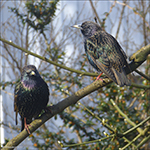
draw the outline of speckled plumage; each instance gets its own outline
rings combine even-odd
[[[96,23],[89,21],[85,21],[87,22],[82,23],[82,25],[74,25],[73,27],[81,29],[81,33],[83,34],[84,38],[84,45],[86,54],[88,59],[90,63],[97,71],[105,73],[106,76],[110,78],[117,84],[121,86],[128,85],[130,85],[130,82],[127,77],[125,73],[124,68],[125,66],[128,67],[127,60],[126,62],[127,57],[125,53],[117,41],[113,36],[102,30],[102,28]]]
[[[15,90],[14,95],[15,93],[14,100],[14,110],[16,113],[16,125],[17,123],[17,114],[19,113],[21,117],[22,122],[22,126],[21,131],[25,128],[24,127],[26,128],[29,134],[30,134],[27,123],[28,124],[30,124],[32,120],[32,118],[36,118],[41,113],[42,109],[45,109],[47,105],[49,97],[49,91],[48,87],[46,83],[41,77],[35,66],[31,65],[28,65],[23,68],[21,75],[21,79],[15,87]]]

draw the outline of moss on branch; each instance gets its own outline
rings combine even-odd
[[[51,106],[51,112],[53,113],[46,113],[37,119],[36,119],[31,123],[31,127],[29,127],[31,133],[33,132],[48,120],[57,114],[61,112],[69,106],[76,103],[78,101],[87,95],[107,85],[112,82],[112,81],[107,78],[103,79],[103,82],[99,79],[86,87],[82,89],[81,89],[72,95],[66,98],[55,105]],[[0,36],[0,41],[4,41],[3,42],[12,46],[22,51],[38,58],[52,64],[67,70],[79,74],[90,76],[97,76],[97,74],[84,72],[67,67],[63,65],[57,63],[46,58],[36,54],[18,46],[13,43],[1,38]],[[150,45],[147,45],[140,50],[133,54],[130,58],[132,60],[134,60],[128,65],[130,66],[130,70],[129,71],[126,67],[125,70],[127,74],[128,74],[133,71],[139,66],[146,60],[146,56],[150,53]],[[28,137],[28,132],[27,134],[26,130],[24,130],[8,142],[8,143],[2,148],[6,150],[8,149],[10,150],[15,148],[18,145],[27,137]]]

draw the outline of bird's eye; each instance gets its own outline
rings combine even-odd
[[[31,70],[26,70],[26,73],[29,74],[30,74]]]

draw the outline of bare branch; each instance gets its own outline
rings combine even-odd
[[[95,15],[98,20],[99,24],[102,25],[102,23],[100,19],[94,6],[92,0],[89,0],[90,3],[92,8]]]
[[[76,103],[79,100],[89,94],[100,88],[105,86],[110,83],[112,82],[107,78],[103,80],[105,82],[103,82],[100,80],[94,82],[86,87],[82,89],[81,89],[74,94],[66,98],[55,105],[51,106],[51,108],[50,108],[52,113],[47,113],[43,114],[40,118],[36,119],[31,123],[31,127],[29,127],[29,129],[31,133],[35,131],[38,128],[44,123],[51,118],[57,114],[61,112],[66,108],[71,105]],[[4,150],[9,149],[9,150],[13,149],[18,145],[27,137],[28,137],[28,132],[27,134],[26,130],[24,130],[15,137],[8,142],[3,148]]]
[[[146,79],[150,81],[150,77],[149,77],[138,70],[136,68],[135,72],[136,72],[140,75]]]
[[[8,54],[11,58],[13,61],[14,62],[15,62],[18,69],[21,70],[20,66],[19,66],[18,62],[12,55],[9,51],[6,44],[3,42],[5,49],[6,50]],[[13,65],[12,66],[13,68]]]
[[[125,6],[125,5],[123,5],[120,18],[119,20],[119,24],[117,30],[115,38],[117,39],[118,37],[119,32],[121,25],[124,12]],[[126,1],[128,0],[125,0],[124,3],[126,4]]]
[[[92,76],[96,76],[99,74],[84,72],[74,69],[67,67],[63,65],[57,63],[48,59],[37,54],[27,50],[13,43],[1,38],[0,36],[0,41],[2,41],[22,51],[38,58],[45,61],[50,63],[54,65],[69,71],[74,72],[81,75]],[[134,60],[129,64],[130,67],[130,71],[126,66],[125,70],[126,74],[128,74],[135,70],[138,67],[145,61],[148,55],[149,53],[150,55],[150,44],[148,45],[144,47],[143,47],[135,53],[130,57],[130,60]]]
[[[71,105],[74,104],[82,98],[91,93],[107,85],[112,82],[107,78],[103,79],[103,82],[99,80],[98,80],[94,82],[86,87],[82,89],[81,89],[74,94],[66,98],[55,105],[51,106],[51,112],[53,113],[49,114],[47,113],[42,115],[39,119],[35,119],[31,124],[32,127],[29,128],[32,134],[32,132],[33,132],[44,123],[55,115],[61,112],[66,108]],[[12,149],[21,143],[28,135],[28,133],[24,130],[14,138],[8,142],[4,148],[2,149],[8,149],[8,146],[11,150]],[[129,65],[132,65],[132,68],[134,70],[137,68],[133,68],[133,67],[137,66],[146,60],[146,58],[143,59],[139,59],[139,55],[140,51],[143,55],[145,54],[143,49],[145,49],[146,53],[148,50],[147,51],[148,47],[150,49],[150,44],[149,46],[148,44],[147,49],[145,47],[140,50],[136,53],[131,58],[136,60],[135,66],[133,63],[133,62]],[[38,56],[39,57],[38,55],[30,52],[24,49],[17,46],[16,45],[5,40],[0,38],[0,40],[4,42],[22,50],[26,52],[28,52],[36,57]],[[138,60],[143,60],[139,62],[138,62],[136,61]],[[131,70],[127,70],[128,72],[129,74]],[[142,131],[138,129],[140,133]],[[48,62],[49,62],[47,59],[45,60]],[[66,67],[63,66],[63,68],[66,68]],[[136,54],[138,55],[136,58]],[[39,58],[43,59],[42,57]],[[148,51],[150,52],[150,50]],[[68,66],[67,68],[68,69]],[[10,148],[11,147],[13,148]]]
[[[146,24],[149,29],[150,29],[150,26],[148,22],[144,19],[142,15],[135,10],[135,9],[128,5],[124,3],[122,3],[118,1],[115,2],[118,3],[118,4],[127,6],[129,9],[133,10],[133,12],[137,15],[139,15]]]

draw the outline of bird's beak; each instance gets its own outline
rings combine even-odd
[[[35,72],[33,71],[31,71],[30,75],[34,76],[35,74]]]
[[[74,26],[70,26],[78,29],[82,29],[81,25],[72,25]]]

